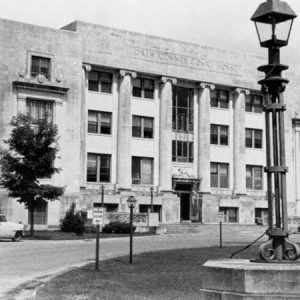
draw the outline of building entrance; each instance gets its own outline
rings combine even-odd
[[[181,221],[191,220],[190,219],[190,193],[181,193],[179,194],[180,198],[180,217]]]

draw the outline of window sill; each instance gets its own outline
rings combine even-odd
[[[142,141],[140,140],[145,141],[155,141],[155,139],[154,138],[150,138],[136,137],[132,137],[133,141],[134,140]]]
[[[89,133],[88,131],[88,135],[95,136],[101,136],[108,137],[112,137],[112,134],[108,134],[98,133]]]
[[[112,91],[111,93],[106,92],[94,91],[88,90],[88,93],[97,94],[109,95],[113,96],[113,95]]]
[[[228,108],[230,107],[226,108],[212,107],[210,106],[211,109],[220,110],[224,111],[224,110],[229,112],[230,108]]]
[[[246,150],[251,150],[260,151],[264,151],[264,149],[262,148],[255,148],[245,147]]]
[[[176,164],[182,166],[187,166],[185,165],[193,166],[194,164],[194,162],[181,162],[177,161],[179,162],[175,161],[172,161],[172,164]]]
[[[252,115],[258,115],[263,116],[263,112],[253,112],[245,111],[245,113]]]
[[[230,148],[230,146],[228,145],[224,145],[214,144],[210,144],[210,146],[221,148]]]
[[[155,100],[155,98],[148,98],[138,97],[132,96],[132,99],[135,99],[139,101],[140,100],[142,100],[154,102]]]

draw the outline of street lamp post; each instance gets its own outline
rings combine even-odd
[[[284,131],[284,112],[286,109],[283,99],[283,94],[286,85],[289,81],[281,76],[282,71],[289,67],[280,63],[280,48],[287,45],[289,39],[293,21],[296,15],[286,2],[282,2],[279,0],[268,0],[259,6],[251,18],[255,23],[256,28],[261,47],[268,48],[268,64],[258,67],[258,70],[265,73],[265,78],[258,82],[266,96],[266,100],[264,105],[266,133],[266,164],[265,171],[267,174],[267,183],[269,226],[267,233],[269,236],[269,240],[260,246],[259,253],[262,260],[269,262],[283,262],[295,260],[300,257],[300,250],[299,246],[288,241],[287,214],[286,183],[286,173],[288,169],[286,165]],[[273,209],[273,193],[275,196],[275,205]],[[275,227],[273,220],[273,211],[275,211]]]
[[[133,196],[130,196],[127,200],[128,206],[130,209],[130,259],[129,261],[131,265],[132,263],[132,257],[133,239],[133,209],[135,206],[137,201],[136,200]]]
[[[151,213],[155,212],[154,211],[153,206],[153,193],[154,189],[152,185],[150,188],[151,203]]]

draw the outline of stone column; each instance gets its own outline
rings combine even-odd
[[[201,83],[200,86],[198,100],[199,98],[198,113],[198,177],[200,180],[199,192],[203,193],[210,193],[210,90],[214,90],[215,88],[214,84],[205,83]]]
[[[81,164],[80,168],[81,172],[81,176],[80,180],[81,186],[85,186],[86,179],[87,157],[86,147],[87,137],[87,117],[86,102],[88,90],[88,74],[91,70],[91,65],[87,64],[83,64],[82,68],[81,81],[82,81],[81,88],[81,125],[80,140]]]
[[[176,84],[177,80],[175,78],[163,77],[161,78],[162,84],[161,84],[160,107],[160,130],[159,153],[159,179],[161,191],[172,191],[172,84]]]
[[[119,190],[130,190],[131,186],[131,175],[132,155],[131,151],[132,129],[131,97],[132,93],[132,89],[131,78],[136,78],[136,73],[134,72],[124,70],[120,70],[119,96],[118,115],[118,122],[117,145],[117,182]]]
[[[245,95],[249,95],[251,91],[244,89],[236,88],[235,93],[236,91],[236,97],[234,105],[234,131],[233,129],[234,135],[234,157],[233,161],[234,167],[234,190],[235,194],[239,194],[241,195],[246,194],[246,171],[245,148]]]

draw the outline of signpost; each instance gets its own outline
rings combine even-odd
[[[224,212],[219,212],[218,215],[217,221],[219,222],[220,228],[220,248],[222,248],[222,224],[224,221]]]
[[[93,225],[96,225],[96,255],[95,270],[98,270],[99,268],[99,240],[100,224],[101,226],[104,222],[104,208],[100,207],[94,207],[93,210]]]

